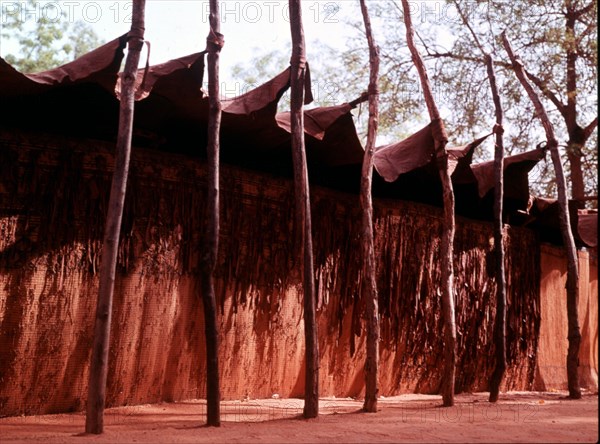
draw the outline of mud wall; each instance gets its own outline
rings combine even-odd
[[[565,250],[548,245],[543,245],[541,249],[541,259],[542,279],[540,289],[542,321],[540,331],[538,359],[539,369],[536,373],[535,386],[537,390],[567,390],[566,358],[568,347],[568,324],[566,306],[566,288],[567,262]],[[579,356],[579,368],[580,386],[593,391],[598,391],[598,283],[597,250],[595,251],[579,251],[579,270],[580,274],[579,287],[580,291],[578,305],[579,323],[582,337]]]
[[[102,235],[113,163],[113,146],[97,142],[0,131],[0,416],[82,410],[85,404]],[[116,405],[203,398],[205,358],[201,296],[197,278],[197,258],[203,227],[205,172],[201,161],[147,150],[134,150],[122,229],[113,316],[107,402]],[[295,251],[297,233],[293,224],[293,188],[288,180],[224,166],[222,177],[222,228],[217,285],[223,399],[303,395],[303,331],[301,290]],[[439,389],[442,352],[439,286],[439,240],[442,213],[437,209],[408,202],[377,201],[375,205],[376,250],[382,331],[381,338],[381,394],[387,396],[404,392],[436,393]],[[312,195],[322,396],[360,396],[363,389],[364,339],[360,282],[358,197],[316,188]],[[492,333],[495,305],[491,224],[458,220],[455,259],[458,342],[457,391],[485,390],[494,363]],[[508,229],[508,368],[505,389],[530,389],[534,381],[540,324],[540,284],[539,242],[530,230]]]

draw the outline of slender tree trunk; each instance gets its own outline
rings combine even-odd
[[[217,324],[216,301],[214,285],[214,275],[218,254],[220,222],[219,187],[219,165],[221,110],[219,83],[219,55],[224,42],[223,37],[220,33],[220,21],[218,0],[210,0],[210,13],[209,17],[210,31],[207,40],[209,106],[207,151],[208,173],[208,187],[206,211],[207,222],[202,251],[201,266],[202,297],[204,310],[207,369],[206,379],[207,407],[207,426],[220,427],[220,389],[218,355],[219,342]]]
[[[504,262],[503,209],[503,172],[504,168],[503,127],[503,112],[497,87],[496,78],[493,59],[491,55],[485,55],[487,70],[495,108],[496,124],[494,130],[496,137],[494,166],[495,180],[494,213],[494,245],[496,266],[495,271],[497,287],[496,296],[496,314],[494,330],[494,338],[496,359],[495,368],[490,381],[490,402],[497,402],[501,384],[507,364],[506,359],[506,284]]]
[[[567,186],[553,126],[549,119],[544,107],[537,94],[527,80],[522,62],[514,53],[505,33],[502,33],[503,43],[512,63],[517,77],[527,92],[544,127],[547,139],[547,146],[550,151],[555,171],[560,212],[560,225],[563,241],[567,254],[567,298],[568,338],[569,344],[567,358],[567,371],[569,396],[574,399],[582,398],[579,384],[578,365],[581,336],[578,318],[578,307],[579,277],[577,252],[572,232],[568,205]]]
[[[432,131],[435,142],[435,150],[438,168],[443,190],[443,204],[444,208],[443,223],[443,231],[441,240],[442,306],[444,325],[444,366],[441,392],[444,406],[453,406],[454,400],[456,345],[456,330],[453,281],[454,283],[453,266],[453,244],[455,228],[454,207],[454,193],[448,166],[448,155],[445,149],[448,140],[445,128],[436,105],[423,61],[414,42],[414,31],[410,14],[409,4],[407,0],[402,0],[407,36],[407,43],[411,53],[413,62],[418,71],[432,125]]]
[[[497,87],[493,56],[486,52],[475,31],[470,24],[467,15],[462,11],[459,0],[454,0],[453,2],[464,24],[470,32],[477,46],[483,54],[495,108],[496,122],[494,129],[496,136],[494,168],[495,191],[494,202],[494,247],[496,264],[495,271],[497,286],[496,299],[497,297],[494,338],[496,357],[495,368],[490,381],[490,402],[497,402],[500,386],[507,365],[506,360],[506,283],[504,265],[503,209],[503,173],[504,169],[503,126],[503,111]]]
[[[583,149],[597,125],[597,117],[584,128],[579,125],[576,120],[576,108],[567,108],[565,119],[569,138],[568,139],[566,151],[570,166],[570,178],[572,193],[572,198],[576,201],[580,208],[585,208],[584,202],[588,200],[585,194],[585,190],[582,159],[583,153]]]
[[[94,339],[91,357],[86,415],[86,433],[98,434],[103,433],[108,364],[113,296],[122,216],[126,192],[131,146],[134,110],[135,82],[140,55],[144,40],[145,22],[145,0],[134,0],[131,29],[128,35],[128,52],[122,82],[119,122],[116,151],[115,171],[113,175],[108,211],[104,234],[99,287],[94,330]]]
[[[583,149],[588,139],[597,125],[597,117],[585,127],[581,127],[577,122],[578,114],[578,78],[577,63],[580,56],[577,47],[573,42],[577,39],[576,26],[577,20],[595,6],[593,1],[577,10],[578,3],[570,0],[565,2],[566,12],[565,34],[567,38],[566,51],[566,91],[567,103],[558,107],[565,121],[569,138],[567,144],[566,151],[570,166],[570,179],[573,199],[583,208],[585,199],[585,184],[582,161]]]
[[[315,286],[314,279],[310,198],[304,136],[304,114],[303,109],[306,68],[306,58],[304,36],[301,14],[301,0],[289,0],[291,33],[292,38],[291,79],[291,122],[296,208],[296,226],[300,228],[302,233],[304,309],[306,371],[305,376],[305,402],[303,414],[305,418],[314,418],[318,416],[319,404],[319,360],[315,302]]]
[[[369,92],[369,114],[367,143],[362,167],[360,196],[362,213],[362,250],[363,264],[362,297],[366,299],[367,337],[367,353],[365,365],[365,397],[363,409],[368,412],[376,412],[379,388],[378,379],[379,355],[379,339],[380,333],[374,247],[373,222],[372,187],[373,157],[378,125],[378,92],[379,50],[374,39],[369,15],[365,0],[360,0],[360,4],[369,48],[370,71]]]
[[[577,99],[578,95],[577,86],[577,70],[576,65],[578,56],[576,46],[572,43],[567,43],[566,48],[566,72],[567,102],[564,113],[565,121],[569,136],[569,141],[567,145],[567,155],[570,165],[570,180],[572,188],[572,195],[573,199],[578,200],[583,198],[585,194],[583,173],[581,160],[583,144],[580,139],[582,130],[577,123]],[[566,37],[574,40],[576,35],[575,32],[576,16],[573,3],[569,1],[566,5],[567,10],[566,15]]]
[[[570,166],[570,180],[572,188],[572,197],[579,204],[581,208],[584,208],[583,202],[585,197],[585,192],[582,162],[582,151],[583,145],[571,139],[567,142],[567,156]]]

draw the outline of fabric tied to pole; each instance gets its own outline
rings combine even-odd
[[[207,38],[207,53],[219,53],[224,46],[225,42],[223,34],[216,32],[211,28],[209,34]]]

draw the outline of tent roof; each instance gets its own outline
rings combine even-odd
[[[0,89],[0,97],[15,97],[38,94],[60,86],[89,82],[98,84],[110,90],[114,88],[114,84],[121,65],[126,44],[126,34],[86,54],[74,61],[54,69],[36,74],[24,74],[19,72],[7,63],[4,59],[0,58],[0,77],[2,81]]]
[[[579,210],[578,212],[577,231],[580,239],[585,245],[591,248],[597,248],[598,244],[598,215],[597,210]]]
[[[4,126],[114,140],[117,130],[120,88],[119,72],[126,44],[126,34],[64,66],[37,74],[22,74],[0,58],[0,96],[4,105],[0,110],[0,117]],[[136,109],[134,125],[134,145],[203,156],[206,146],[206,130],[208,115],[208,95],[203,89],[205,51],[138,70],[137,78]],[[278,174],[291,175],[292,167],[290,114],[278,111],[279,101],[290,85],[290,71],[288,67],[272,79],[240,96],[222,101],[221,152],[223,161]],[[348,103],[305,110],[305,127],[307,156],[312,182],[357,192],[364,150],[355,128],[352,111],[362,98]],[[408,199],[437,205],[441,204],[441,187],[434,156],[434,142],[429,124],[404,140],[377,148],[374,157],[374,194],[384,197]],[[493,188],[493,161],[472,165],[473,152],[490,134],[465,145],[447,149],[456,195],[458,213],[487,220],[491,215],[491,192]],[[545,156],[543,150],[536,150],[506,158],[504,163],[506,195],[509,211],[526,210],[529,198],[528,171]],[[310,75],[306,75],[306,103],[311,103]]]
[[[527,220],[525,224],[540,232],[543,240],[557,244],[562,244],[559,217],[559,202],[555,199],[533,197],[531,203]],[[597,248],[598,232],[598,214],[597,210],[578,209],[578,204],[574,201],[569,201],[569,208],[570,220],[575,239],[578,244],[591,248]]]

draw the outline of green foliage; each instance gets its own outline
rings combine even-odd
[[[331,106],[351,101],[359,97],[367,89],[369,77],[368,66],[368,48],[365,41],[359,46],[341,52],[316,40],[309,43],[307,47],[314,100],[312,106]],[[409,134],[411,129],[415,129],[414,125],[407,126],[399,125],[396,119],[401,118],[407,121],[424,123],[414,111],[413,102],[400,100],[408,96],[418,85],[412,80],[399,85],[389,72],[382,72],[380,78],[380,89],[384,92],[380,97],[380,130],[379,145],[395,139],[403,138]],[[289,51],[273,50],[261,52],[250,62],[237,64],[232,71],[232,78],[244,86],[241,90],[246,90],[250,87],[255,87],[267,81],[289,65]],[[362,138],[366,138],[368,113],[366,103],[361,105],[354,111],[358,132]],[[279,105],[281,111],[289,111],[289,92],[285,93]]]
[[[20,49],[18,54],[7,54],[4,59],[18,70],[25,73],[39,72],[51,69],[71,61],[95,48],[103,43],[91,27],[83,21],[78,21],[73,23],[61,22],[60,18],[49,13],[36,15],[35,20],[25,20],[24,13],[7,14],[3,19],[1,39],[15,40]],[[39,10],[40,2],[33,0],[28,0],[27,5],[22,7],[28,10]],[[66,13],[61,11],[63,19]]]
[[[248,85],[257,86],[266,81],[288,66],[289,62],[289,55],[282,51],[272,50],[256,56],[248,65],[239,63],[233,67],[231,74],[235,79]]]
[[[96,33],[91,26],[82,21],[76,21],[68,31],[68,38],[71,50],[69,54],[72,59],[76,59],[98,47],[105,43]]]
[[[500,33],[506,30],[515,50],[523,60],[526,69],[538,78],[540,83],[562,103],[566,103],[568,96],[576,96],[578,124],[583,128],[597,116],[597,6],[595,0],[535,0],[527,2],[508,2],[504,0],[458,2],[481,45],[495,56],[498,83],[505,114],[505,144],[509,155],[534,148],[545,141],[545,136],[528,97],[511,69],[500,39]],[[436,100],[448,127],[451,145],[458,145],[490,132],[495,122],[494,109],[482,53],[469,29],[465,26],[457,12],[454,1],[440,2],[416,2],[413,20]],[[371,3],[370,10],[381,58],[380,79],[380,115],[378,145],[385,141],[398,140],[429,121],[418,77],[406,45],[406,37],[400,0]],[[334,85],[336,104],[351,100],[368,86],[368,50],[362,22],[358,17],[348,24],[357,30],[348,43],[348,50],[339,53],[318,42],[311,42],[307,48],[314,83]],[[586,190],[587,195],[597,195],[598,186],[597,171],[597,128],[582,149]],[[555,195],[553,168],[549,161],[541,163],[529,176],[537,194],[548,196]],[[556,106],[538,87],[541,97],[554,124],[560,144],[564,147],[569,139],[565,119]],[[566,60],[569,50],[576,55],[577,89],[567,94]],[[592,6],[575,21],[574,33],[567,33],[565,24],[567,7],[579,10],[587,5]],[[476,159],[485,160],[493,158],[493,146],[490,140],[475,155]],[[259,77],[265,82],[273,73],[265,63]],[[331,105],[322,96],[316,94],[316,105]],[[364,132],[366,118],[361,118],[358,125]],[[278,60],[287,61],[286,55],[278,53]],[[567,173],[571,166],[565,161]]]
[[[494,54],[505,116],[506,140],[509,153],[532,149],[545,140],[545,135],[528,98],[509,66],[509,60],[502,47],[500,33],[504,30],[528,72],[534,76],[538,92],[553,123],[561,146],[565,147],[570,139],[567,123],[568,117],[559,111],[557,103],[566,105],[570,97],[576,101],[574,117],[582,128],[589,125],[597,115],[597,41],[596,0],[538,0],[527,2],[481,1],[468,8],[465,3],[452,0],[447,4],[456,10],[456,3],[461,8],[484,50]],[[463,137],[469,136],[469,129],[488,130],[494,119],[486,71],[481,62],[481,52],[475,39],[461,19],[448,21],[448,27],[455,41],[444,48],[427,38],[423,38],[426,53],[431,61],[442,62],[436,65],[435,74],[446,87],[445,94],[452,103],[460,105],[453,108],[455,112],[448,119],[450,127]],[[583,163],[595,167],[583,169],[587,194],[597,194],[598,182],[596,173],[597,167],[597,128],[582,150]],[[537,193],[548,196],[556,194],[553,169],[542,162],[533,172],[531,178]],[[575,57],[575,91],[570,91],[567,75],[567,57]],[[574,32],[569,32],[566,24],[570,11],[583,10],[588,7],[574,22]],[[565,162],[566,172],[570,172],[570,164]]]

